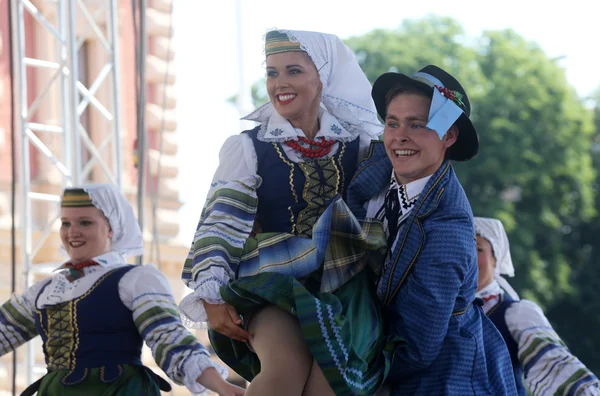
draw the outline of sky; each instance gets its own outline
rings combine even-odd
[[[174,0],[174,38],[179,150],[178,154],[180,198],[184,204],[180,213],[180,239],[186,246],[190,243],[206,197],[212,176],[218,165],[218,152],[226,138],[248,128],[251,124],[240,122],[241,112],[227,101],[243,87],[248,87],[264,75],[263,37],[268,30],[274,28],[317,31],[336,34],[342,39],[366,33],[377,28],[395,29],[404,19],[416,19],[431,15],[452,17],[461,24],[469,36],[478,36],[484,31],[511,28],[528,40],[538,43],[549,57],[563,57],[559,64],[565,68],[568,80],[583,98],[600,87],[600,53],[597,49],[600,38],[600,26],[596,11],[592,12],[593,2],[582,0],[552,3],[536,0],[507,0],[500,2],[475,0],[447,1],[440,0],[412,1],[371,0],[367,2],[332,0],[273,1],[261,0],[222,0],[216,1]]]

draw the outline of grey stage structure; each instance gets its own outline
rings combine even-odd
[[[18,144],[19,188],[16,193],[19,210],[21,267],[25,281],[24,287],[30,286],[34,275],[55,268],[58,263],[36,263],[36,256],[59,220],[59,195],[33,192],[30,165],[30,158],[33,154],[44,158],[61,176],[62,187],[90,182],[92,172],[101,172],[104,179],[121,187],[122,161],[122,151],[119,133],[120,107],[118,91],[119,83],[118,63],[117,0],[48,0],[37,2],[39,8],[28,0],[10,0],[12,9],[13,65],[15,84],[15,125]],[[99,67],[99,73],[88,81],[87,85],[81,81],[78,68],[78,53],[85,40],[91,37],[97,41],[105,51],[105,63]],[[51,37],[55,49],[49,59],[39,59],[26,54],[27,43],[37,38],[26,37],[25,18],[29,14],[42,29],[38,31],[37,40],[42,36]],[[100,142],[94,142],[82,121],[83,114],[90,105],[102,116],[109,127]],[[34,98],[28,97],[29,69],[45,70],[47,77]],[[34,350],[38,345],[28,342],[25,366],[26,384],[32,383],[34,373],[41,373],[42,367],[35,367]],[[54,106],[59,106],[58,122],[34,122],[37,109],[50,102]],[[44,200],[56,210],[47,217],[47,224],[35,224],[31,205]],[[101,86],[104,93],[104,103],[97,99],[96,95]],[[88,155],[82,156],[82,149],[87,151]]]

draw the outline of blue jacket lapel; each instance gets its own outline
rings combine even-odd
[[[432,176],[425,187],[403,230],[397,237],[399,241],[392,253],[390,262],[382,276],[380,287],[383,287],[384,305],[388,305],[395,297],[417,259],[426,241],[422,221],[430,212],[436,208],[445,186],[450,178],[454,174],[450,163],[445,161]],[[365,203],[388,187],[393,168],[387,156],[383,142],[379,141],[372,141],[367,157],[360,163],[348,188],[346,201],[348,206],[357,218],[362,219],[366,216]]]
[[[384,306],[389,304],[393,299],[408,276],[412,267],[415,263],[425,243],[425,232],[423,226],[422,221],[430,212],[436,208],[445,186],[453,172],[449,162],[444,162],[440,168],[435,172],[426,185],[418,200],[415,208],[401,233],[396,238],[397,242],[386,270],[382,275],[381,284],[383,288],[383,302]]]

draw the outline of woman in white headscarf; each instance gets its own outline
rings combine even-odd
[[[266,35],[266,87],[271,101],[244,118],[259,123],[258,127],[227,139],[220,153],[220,160],[182,276],[184,281],[194,291],[182,301],[179,308],[192,325],[200,326],[208,320],[212,345],[220,358],[251,383],[246,393],[253,395],[282,395],[373,394],[383,381],[386,371],[382,334],[383,323],[373,290],[370,269],[377,270],[386,250],[385,236],[380,225],[358,223],[342,200],[359,160],[366,155],[371,141],[383,132],[370,95],[371,87],[350,49],[336,36],[323,33],[275,30]]]
[[[174,382],[187,387],[190,392],[203,392],[206,386],[222,395],[243,395],[245,391],[223,380],[227,370],[211,361],[208,352],[182,324],[167,279],[153,266],[126,265],[125,256],[137,256],[143,252],[142,234],[130,205],[120,191],[114,185],[91,185],[65,189],[61,202],[61,222],[60,235],[63,248],[70,260],[58,268],[56,274],[36,283],[20,295],[16,294],[0,308],[0,355],[10,352],[37,335],[41,335],[48,373],[26,389],[22,395],[60,396],[161,395],[160,390],[170,391],[170,385],[141,363],[141,352],[143,341],[150,348],[157,363]]]
[[[514,269],[511,257],[508,238],[502,223],[498,219],[475,217],[479,272],[479,282],[477,296],[484,300],[484,311],[496,326],[505,340],[511,356],[519,395],[527,395],[526,386],[533,395],[600,395],[600,383],[597,377],[586,368],[581,361],[572,355],[550,324],[540,307],[531,301],[521,299],[502,275],[514,276]]]

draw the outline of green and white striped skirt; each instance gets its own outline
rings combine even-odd
[[[391,340],[384,337],[384,324],[379,301],[375,292],[378,265],[383,261],[386,251],[385,235],[379,223],[358,223],[341,200],[332,203],[315,225],[311,239],[284,234],[260,234],[247,242],[242,257],[238,279],[221,288],[222,298],[245,317],[270,303],[297,317],[305,342],[336,395],[372,395],[381,387],[388,373],[394,348],[404,343],[398,339]],[[251,381],[260,371],[260,362],[257,355],[245,343],[233,340],[214,331],[209,331],[212,346],[219,357],[246,380]],[[308,268],[313,271],[302,277]]]

